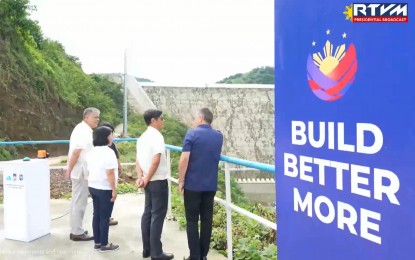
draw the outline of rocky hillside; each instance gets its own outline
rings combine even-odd
[[[0,138],[4,140],[42,140],[65,139],[69,136],[71,129],[76,121],[79,121],[82,111],[82,107],[72,105],[55,93],[40,89],[39,86],[45,82],[45,88],[49,88],[54,83],[49,79],[43,79],[40,77],[25,64],[27,57],[11,46],[11,42],[6,39],[0,39]]]
[[[101,76],[85,74],[78,59],[65,53],[64,47],[58,42],[44,38],[41,29],[36,22],[29,19],[29,13],[35,11],[35,7],[29,5],[28,0],[0,0],[0,140],[41,140],[68,139],[74,125],[81,120],[84,108],[91,106],[98,107],[102,112],[102,119],[116,124],[121,121],[122,97],[120,86]],[[67,153],[67,147],[51,146],[47,149],[55,151],[55,155]],[[5,153],[0,152],[0,159],[8,159],[1,156]],[[34,150],[32,146],[23,150]]]

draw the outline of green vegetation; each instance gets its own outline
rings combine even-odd
[[[15,158],[16,158],[17,154],[17,150],[15,146],[0,146],[0,161],[7,160],[11,160]],[[5,141],[5,140],[0,138],[0,141]]]
[[[83,72],[78,58],[66,54],[63,46],[59,43],[55,41],[43,38],[42,32],[36,21],[31,20],[27,17],[29,12],[35,10],[35,7],[28,5],[28,0],[2,0],[0,3],[0,12],[1,16],[0,31],[5,47],[4,51],[9,55],[8,60],[11,64],[4,64],[7,62],[2,61],[2,68],[11,74],[20,76],[27,81],[26,83],[32,87],[39,100],[46,101],[51,97],[57,101],[62,99],[75,108],[77,107],[82,108],[90,106],[94,106],[100,108],[105,119],[115,123],[119,120],[122,103],[122,96],[119,90],[121,86],[118,86],[106,79],[95,75],[89,76]],[[3,87],[8,87],[5,83]]]
[[[234,254],[236,259],[276,259],[276,249],[275,245],[276,237],[275,231],[264,228],[263,226],[234,212],[232,215],[234,225],[233,226]],[[214,227],[211,246],[223,254],[227,255],[226,224],[226,212],[224,207],[217,205],[215,208],[214,223]],[[236,182],[231,180],[232,202],[275,223],[275,215],[274,211],[257,204],[248,203],[242,191]],[[165,142],[172,145],[181,146],[187,127],[173,118],[166,115],[165,126],[162,132],[165,138]],[[184,228],[186,223],[182,196],[178,195],[177,186],[173,185],[172,194],[172,208],[174,216],[181,228]],[[146,127],[142,116],[134,115],[129,115],[129,131],[131,136],[138,137],[145,131]],[[123,162],[131,162],[135,160],[135,143],[120,143],[118,146],[121,156]],[[218,189],[217,196],[224,199],[225,197],[225,182],[222,168],[219,173]],[[177,178],[178,160],[181,153],[173,152],[171,154],[172,175]]]
[[[183,124],[167,115],[164,115],[165,119],[165,126],[162,131],[165,141],[165,143],[177,146],[182,146],[182,141],[185,134],[188,128]],[[133,114],[128,114],[128,135],[131,137],[136,138],[140,136],[147,128],[143,118],[141,115]],[[136,142],[127,143],[123,142],[116,145],[121,155],[121,162],[135,162]],[[171,156],[178,159],[178,153],[172,153]],[[177,160],[175,160],[176,166],[177,164]]]
[[[133,193],[137,192],[137,188],[135,184],[136,183],[132,183],[124,182],[126,183],[122,183],[118,184],[116,190],[117,190],[117,194],[120,194]]]
[[[13,140],[22,140],[44,138],[53,139],[68,138],[73,126],[80,121],[83,109],[92,106],[99,108],[102,112],[101,119],[116,124],[120,123],[122,107],[122,94],[118,85],[101,76],[84,74],[78,59],[65,53],[64,47],[58,42],[44,38],[41,29],[36,21],[29,20],[29,13],[37,10],[34,6],[30,5],[28,0],[0,0],[0,127],[0,137]],[[2,158],[8,158],[8,154],[3,152]]]
[[[274,68],[272,67],[267,66],[265,67],[256,68],[246,73],[239,73],[228,77],[216,83],[237,84],[274,84]]]
[[[263,259],[276,260],[277,254],[275,243],[276,239],[276,232],[263,226],[255,221],[250,219],[235,212],[232,212],[232,221],[233,225],[232,234],[234,253],[234,259],[247,259],[258,260]],[[226,221],[226,209],[217,203],[214,209],[214,214],[211,247],[226,256],[227,254]],[[251,212],[269,220],[275,223],[275,212],[258,204],[251,203],[247,203],[245,198],[237,183],[231,180],[232,200],[233,203]],[[181,229],[185,229],[186,223],[183,202],[183,198],[179,195],[176,185],[172,191],[172,208],[173,214]],[[217,197],[224,199],[225,190],[224,183],[224,174],[220,172],[219,179],[219,184]]]
[[[72,192],[68,192],[62,195],[64,196],[61,196],[65,199],[71,199],[72,197]]]
[[[232,212],[233,224],[233,233],[234,259],[276,259],[276,246],[275,248],[276,235],[275,231],[265,228],[260,224],[237,213]],[[217,204],[214,209],[214,221],[211,247],[225,255],[227,254],[226,223],[226,211],[224,207]],[[248,203],[246,198],[239,186],[235,181],[231,180],[232,202],[245,209],[269,220],[275,223],[275,212],[258,204]],[[182,141],[187,130],[187,127],[168,115],[165,115],[165,126],[162,132],[165,138],[165,142],[173,145],[182,146]],[[183,201],[183,199],[178,192],[176,184],[172,186],[172,209],[175,220],[179,223],[180,227],[184,229],[186,224]],[[146,127],[142,116],[134,115],[129,115],[129,132],[131,137],[138,137],[145,131]],[[117,146],[121,154],[121,158],[122,162],[131,162],[135,161],[135,143],[119,143]],[[217,197],[225,199],[225,188],[224,171],[220,169],[219,176]],[[171,152],[172,177],[177,178],[178,168],[178,162],[180,153],[175,152]],[[121,190],[128,190],[131,184],[126,184]],[[131,192],[135,192],[135,189],[131,188]]]
[[[43,138],[51,139],[68,138],[73,126],[79,121],[82,110],[86,107],[94,106],[102,111],[101,120],[111,122],[114,126],[121,122],[122,98],[120,86],[99,75],[88,75],[84,73],[78,58],[66,54],[63,46],[58,42],[44,38],[38,23],[29,19],[29,13],[37,9],[26,0],[0,0],[0,138],[7,140],[25,140]],[[264,228],[259,224],[233,212],[233,235],[235,259],[275,259],[275,232]],[[226,255],[226,210],[221,206],[215,206],[214,228],[211,247]],[[265,67],[256,69],[246,74],[238,74],[225,79],[220,83],[265,83],[272,84],[274,79],[273,68]],[[232,198],[233,202],[250,211],[275,222],[275,213],[259,205],[247,203],[246,199],[236,183],[232,181]],[[166,143],[181,146],[187,127],[173,118],[167,116],[163,133]],[[173,209],[175,216],[181,227],[185,226],[183,202],[175,187],[173,187]],[[141,116],[129,115],[129,132],[131,137],[139,137],[146,127]],[[135,143],[120,143],[118,146],[123,162],[133,162],[135,158]],[[10,159],[17,156],[17,147],[0,147],[0,159]],[[133,183],[119,184],[118,193],[137,192]],[[173,152],[171,156],[172,172],[176,177],[179,154]],[[217,196],[224,198],[224,178],[221,170]],[[71,197],[69,192],[63,197]]]
[[[152,80],[145,78],[136,77],[136,80],[139,82],[154,82]]]

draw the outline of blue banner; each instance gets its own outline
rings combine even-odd
[[[415,259],[415,33],[413,5],[404,3],[353,2],[325,0],[302,1],[296,0],[275,0],[275,47],[276,81],[275,94],[276,152],[277,234],[278,258],[282,260],[316,259],[321,260],[346,260],[375,259],[396,260]]]

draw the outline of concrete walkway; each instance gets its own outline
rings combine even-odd
[[[102,253],[93,250],[94,241],[80,242],[76,242],[69,240],[69,215],[67,214],[70,206],[70,200],[51,200],[51,233],[48,235],[28,243],[12,240],[4,239],[3,205],[0,205],[0,259],[8,260],[23,259],[60,259],[64,260],[75,259],[79,260],[90,259],[116,259],[121,260],[138,259],[142,259],[142,248],[140,224],[141,216],[143,211],[144,199],[144,194],[127,194],[123,195],[119,195],[114,206],[113,217],[120,222],[117,226],[110,226],[109,241],[120,245],[119,251]],[[166,219],[162,237],[163,247],[164,251],[174,253],[176,259],[183,259],[184,256],[188,256],[187,239],[185,231],[180,231],[177,223]],[[92,203],[89,201],[85,215],[84,225],[92,235]],[[214,260],[227,259],[225,257],[212,250],[208,254],[208,260]]]

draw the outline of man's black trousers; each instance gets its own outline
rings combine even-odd
[[[141,226],[143,246],[143,251],[151,252],[150,253],[152,257],[156,257],[163,253],[161,238],[164,222],[167,213],[168,199],[168,184],[167,180],[149,181],[144,190],[145,194],[145,206],[141,221]]]
[[[187,225],[186,232],[187,230],[188,243],[191,259],[200,259],[207,256],[209,249],[212,231],[213,210],[214,198],[216,191],[193,191],[184,189],[184,202]],[[200,230],[200,236],[199,233],[198,226],[199,216],[201,221]]]

